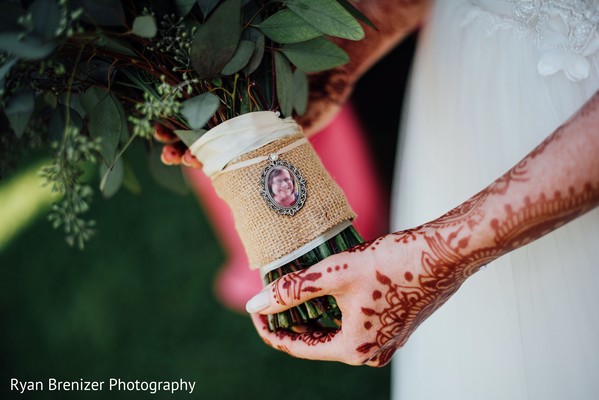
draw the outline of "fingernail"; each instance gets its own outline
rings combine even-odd
[[[246,311],[249,313],[255,313],[265,309],[270,305],[270,296],[269,291],[263,290],[257,294],[246,303]]]

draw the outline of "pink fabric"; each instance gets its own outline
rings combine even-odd
[[[350,204],[358,216],[354,223],[355,227],[366,240],[373,239],[387,231],[388,211],[387,195],[383,189],[372,159],[368,151],[368,144],[365,139],[363,129],[353,113],[351,105],[346,105],[328,127],[311,137],[310,141],[321,158],[323,163],[333,178],[344,191]],[[218,299],[226,306],[237,311],[245,312],[245,303],[256,293],[261,290],[262,286],[258,272],[249,270],[247,258],[243,246],[235,229],[232,214],[227,204],[217,196],[207,177],[198,169],[185,168],[185,172],[199,200],[212,223],[215,233],[222,245],[227,258],[225,264],[220,268],[215,283],[215,292]]]

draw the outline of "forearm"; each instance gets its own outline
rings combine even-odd
[[[515,249],[535,240],[599,205],[599,91],[586,104],[580,111],[558,129],[519,163],[485,189],[452,211],[427,225],[442,233],[443,237],[453,239],[447,243],[464,261],[461,266],[466,276],[474,272],[481,266]]]

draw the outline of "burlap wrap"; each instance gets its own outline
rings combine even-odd
[[[294,216],[282,215],[270,209],[260,193],[260,175],[270,162],[265,161],[217,174],[213,179],[213,185],[217,193],[231,207],[236,227],[246,251],[249,261],[250,269],[256,269],[268,264],[288,254],[313,240],[340,223],[355,218],[355,214],[350,207],[344,194],[325,169],[320,159],[310,144],[306,143],[280,155],[280,159],[288,162],[295,166],[306,180],[307,199],[303,207]],[[302,138],[303,134],[299,131],[296,135],[285,137],[246,154],[234,161],[238,162],[268,155]]]

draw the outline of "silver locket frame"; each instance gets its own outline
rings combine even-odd
[[[280,214],[292,216],[296,214],[304,205],[307,197],[306,180],[302,175],[298,168],[286,161],[280,160],[276,154],[269,155],[270,162],[263,170],[260,177],[260,193],[266,202],[270,209]],[[269,175],[276,169],[279,169],[284,168],[289,171],[297,187],[297,198],[292,206],[286,207],[279,204],[272,196],[268,186]]]

